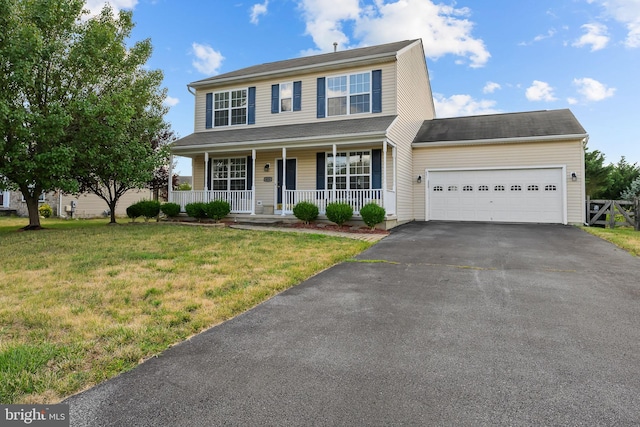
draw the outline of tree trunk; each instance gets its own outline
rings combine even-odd
[[[110,223],[108,224],[117,224],[116,219],[116,210],[117,200],[113,200],[108,204],[110,209]]]
[[[39,195],[35,196],[31,196],[27,191],[26,195],[23,191],[23,195],[28,209],[29,221],[29,225],[23,228],[23,230],[39,230],[42,228],[40,222],[40,217],[38,207],[38,201]]]

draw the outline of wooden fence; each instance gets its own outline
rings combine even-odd
[[[609,200],[595,200],[587,199],[586,203],[587,223],[590,226],[594,226],[607,227],[612,229],[618,226],[629,226],[634,227],[636,231],[640,231],[640,198],[636,198],[635,201]]]

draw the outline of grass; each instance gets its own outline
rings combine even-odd
[[[332,265],[351,258],[372,244],[362,241],[311,234],[248,231],[220,228],[152,223],[106,227],[106,220],[78,221],[42,220],[45,230],[32,232],[16,231],[28,222],[20,218],[0,218],[0,403],[55,403],[67,396],[133,368],[142,361],[191,336],[238,314]]]
[[[640,256],[640,232],[636,231],[632,228],[628,227],[621,227],[613,229],[606,229],[595,227],[582,227],[582,229],[589,233],[599,237],[610,242],[636,256]]]

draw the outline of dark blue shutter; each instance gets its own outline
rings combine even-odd
[[[213,94],[211,93],[207,93],[206,96],[206,112],[205,125],[206,129],[208,129],[212,128],[212,121],[213,99]]]
[[[279,113],[279,84],[274,84],[273,86],[272,84],[271,103],[271,113],[276,114],[274,113]]]
[[[301,111],[301,90],[302,82],[300,81],[295,81],[293,84],[293,111]]]
[[[252,125],[250,124],[255,124],[256,114],[255,108],[256,106],[256,87],[248,87],[248,103],[247,120],[247,124]]]
[[[372,73],[372,113],[382,113],[382,99],[381,95],[382,89],[381,70],[374,70]]]
[[[325,190],[325,152],[318,152],[316,156],[316,190]]]
[[[247,179],[247,184],[246,186],[247,190],[252,190],[253,176],[253,163],[252,156],[248,156],[247,159],[247,171],[246,175]]]
[[[325,78],[318,78],[317,81],[317,118],[325,118]]]
[[[373,149],[372,152],[372,157],[371,161],[372,169],[372,189],[382,189],[382,149]]]
[[[207,167],[208,171],[207,176],[207,188],[204,189],[206,190],[211,190],[212,186],[211,184],[212,182],[212,159],[208,159]]]

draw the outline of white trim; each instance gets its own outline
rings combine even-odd
[[[567,178],[567,169],[566,165],[558,164],[552,165],[542,165],[520,166],[490,167],[444,168],[425,168],[424,172],[425,178],[425,221],[429,221],[429,183],[430,173],[435,172],[477,171],[495,171],[518,170],[551,169],[560,169],[564,178],[561,182],[562,200],[563,200],[562,213],[563,220],[562,224],[567,225],[568,223],[568,213]]]
[[[285,82],[278,83],[278,113],[276,114],[285,114],[292,113],[294,112],[293,108],[294,90],[294,82],[292,81],[283,81]],[[283,98],[281,93],[283,84],[290,84],[291,86],[291,109],[288,111],[283,111],[282,109],[282,105],[281,103]],[[283,99],[287,99],[289,98],[285,98]]]
[[[541,136],[519,137],[499,138],[489,139],[467,140],[432,142],[413,142],[412,147],[417,148],[440,147],[466,145],[500,144],[514,143],[519,142],[523,143],[532,142],[563,141],[583,139],[589,135],[586,134],[572,134],[568,135],[555,135]]]
[[[282,202],[281,211],[281,215],[284,216],[286,215],[286,178],[287,180],[286,171],[286,164],[287,160],[286,155],[286,147],[282,147],[282,177],[281,196]],[[296,162],[296,175],[297,173],[297,160]],[[297,176],[296,179],[297,181]]]
[[[210,190],[210,188],[208,188],[209,176],[209,167],[208,169],[209,157],[208,152],[204,152],[204,170],[205,168],[204,175],[204,181],[203,188],[206,190]]]
[[[252,195],[251,216],[256,215],[255,211],[256,197],[256,151],[257,150],[253,149],[251,154],[252,158]]]
[[[278,176],[278,161],[282,160],[283,164],[283,177],[282,200],[283,206],[285,202],[286,178],[286,160],[295,160],[296,164],[295,177],[296,187],[298,186],[299,178],[299,170],[298,163],[299,165],[298,157],[285,158],[279,157],[275,157],[275,165],[273,168],[274,173],[273,180],[273,185],[274,191],[273,195],[274,207],[274,214],[279,215],[286,216],[286,210],[284,209],[278,210],[277,207],[278,203],[277,199],[278,187],[277,189],[278,184],[277,180]]]

